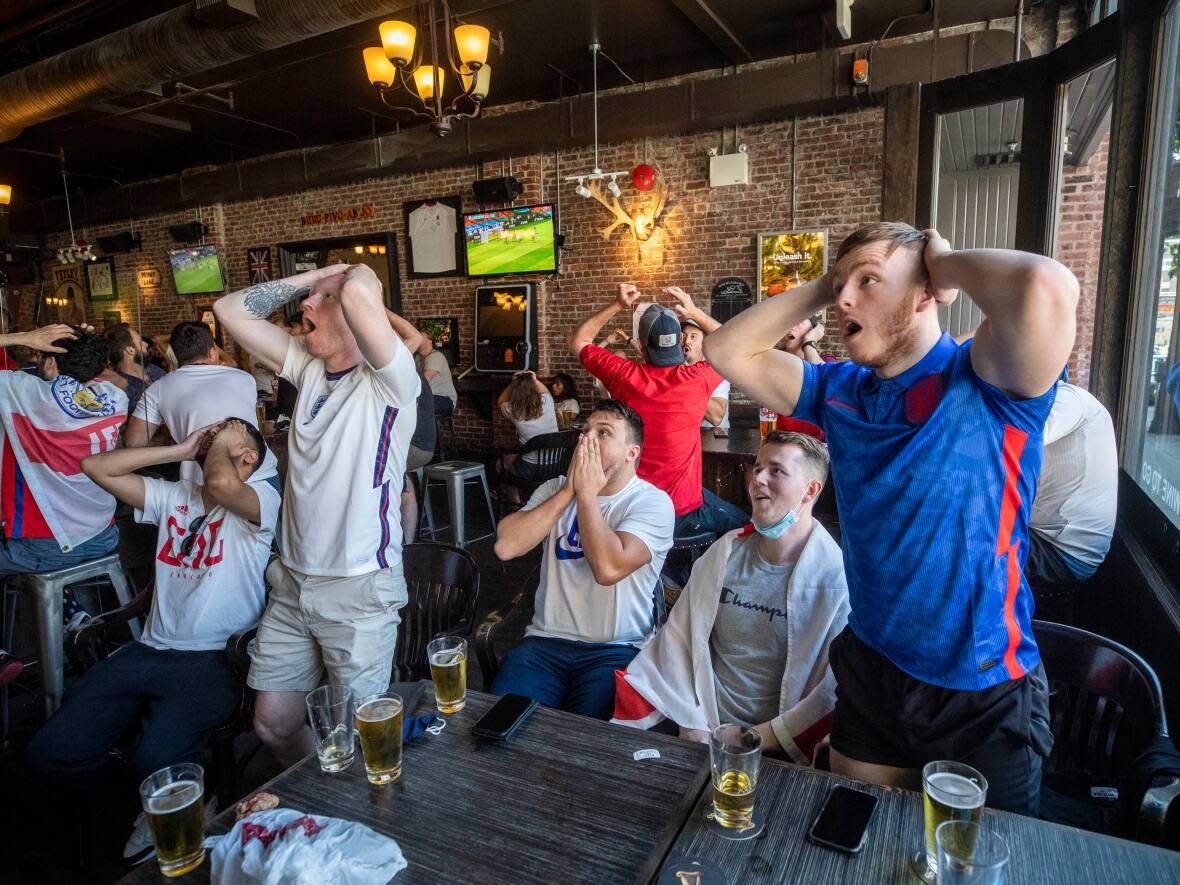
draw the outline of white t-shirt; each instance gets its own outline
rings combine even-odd
[[[341,577],[365,574],[400,563],[402,542],[400,501],[407,451],[417,422],[416,401],[421,383],[409,351],[398,340],[392,362],[378,369],[363,362],[344,372],[327,374],[324,361],[311,356],[302,340],[292,338],[281,375],[299,390],[289,433],[288,456],[281,537],[284,564],[307,575]]]
[[[518,420],[512,413],[510,403],[506,402],[501,405],[502,413],[513,422],[518,435],[518,440],[522,445],[535,436],[548,433],[555,433],[559,431],[552,395],[546,392],[541,394],[541,413],[536,418],[525,420]]]
[[[630,644],[641,648],[653,635],[653,594],[660,583],[659,576],[672,543],[675,518],[674,508],[669,495],[636,476],[614,496],[599,496],[599,503],[608,526],[614,531],[629,533],[645,543],[651,555],[650,561],[610,588],[597,584],[583,552],[578,533],[576,501],[568,506],[550,531],[545,544],[540,583],[536,595],[535,615],[525,635],[598,643]],[[564,481],[564,475],[542,484],[523,509],[532,510],[557,493]]]
[[[442,203],[425,203],[409,213],[408,233],[410,238],[413,268],[416,273],[442,273],[456,270],[456,259],[455,238],[457,227],[456,213],[452,207]]]
[[[256,406],[257,396],[254,378],[242,370],[227,366],[199,364],[189,364],[169,373],[147,388],[137,403],[133,416],[155,426],[164,425],[175,442],[181,442],[194,431],[229,417],[235,417],[257,428]],[[268,449],[262,464],[251,478],[267,479],[276,475],[278,466],[276,456]],[[194,461],[180,462],[179,477],[199,484],[203,477],[200,466]]]
[[[1110,547],[1117,509],[1118,461],[1115,434],[1111,417],[1103,405],[1083,388],[1059,382],[1054,403],[1045,426],[1043,462],[1030,520],[1030,529],[1069,556],[1093,567],[1100,565]]]
[[[706,419],[702,420],[701,425],[702,428],[711,428],[715,427],[728,430],[730,428],[729,415],[729,406],[728,401],[731,385],[729,381],[723,380],[710,395],[710,399],[717,398],[726,398],[726,408],[722,420],[719,424],[714,425]]]
[[[580,414],[580,405],[577,399],[571,397],[555,403],[554,410],[558,413],[568,413],[572,415],[576,415]]]
[[[424,358],[422,368],[424,372],[433,371],[438,373],[428,380],[433,394],[446,397],[454,404],[457,402],[457,394],[450,368],[445,356],[437,349]]]
[[[264,575],[278,518],[281,497],[256,471],[247,482],[258,496],[261,520],[258,526],[218,505],[206,517],[200,486],[188,481],[172,482],[146,477],[144,510],[135,512],[136,522],[159,525],[155,569],[156,586],[151,611],[140,641],[161,650],[207,651],[223,649],[229,636],[257,624],[265,607]],[[181,548],[192,526],[203,516],[196,540],[185,555]]]

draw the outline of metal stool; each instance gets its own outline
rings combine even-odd
[[[487,507],[492,531],[471,540],[475,540],[495,534],[496,523],[484,465],[476,462],[458,461],[446,461],[428,465],[424,468],[425,482],[423,489],[423,496],[429,520],[433,524],[429,500],[429,487],[432,480],[446,483],[452,530],[453,543],[459,547],[465,547],[465,484],[470,481],[477,481],[481,484]]]
[[[120,605],[131,602],[132,594],[118,554],[112,553],[103,557],[53,572],[14,575],[7,580],[10,588],[30,593],[34,596],[42,691],[47,719],[60,706],[64,685],[64,636],[62,595],[66,587],[94,578],[105,578],[112,586]],[[133,639],[138,639],[141,633],[137,620],[129,623]]]
[[[419,538],[423,532],[423,522],[429,527],[425,530],[433,540],[436,533],[436,529],[429,499],[426,493],[424,473],[425,467],[420,467],[407,472],[412,488],[417,499],[419,508],[417,524],[415,528]]]

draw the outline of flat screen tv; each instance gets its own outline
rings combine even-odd
[[[213,294],[223,292],[225,288],[224,277],[220,258],[217,248],[212,246],[194,246],[170,252],[170,265],[178,295]]]
[[[555,236],[555,210],[552,204],[538,205],[468,213],[463,216],[467,274],[471,277],[482,277],[534,273],[553,273],[557,267],[557,254]]]

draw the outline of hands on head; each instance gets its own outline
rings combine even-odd
[[[950,305],[957,297],[959,289],[945,282],[943,269],[944,265],[943,259],[953,252],[951,245],[935,228],[922,231],[927,238],[927,244],[924,250],[923,259],[930,281],[930,287],[937,302],[942,305]]]
[[[25,345],[37,351],[48,353],[66,353],[65,349],[52,343],[61,339],[76,339],[77,335],[73,326],[58,323],[47,325],[32,331],[25,333]],[[88,326],[79,327],[85,332],[93,331],[93,327]]]
[[[252,448],[245,422],[235,417],[208,425],[191,432],[180,445],[184,460],[195,460],[206,455],[215,447],[228,449],[231,457],[237,458],[247,449]]]

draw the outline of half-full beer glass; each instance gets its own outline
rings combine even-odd
[[[344,771],[352,764],[355,754],[355,743],[353,726],[354,712],[354,697],[351,689],[345,686],[326,685],[312,691],[305,697],[315,738],[317,754],[322,772],[333,774]]]
[[[198,764],[184,763],[167,767],[148,776],[140,785],[142,806],[148,821],[161,871],[165,876],[176,877],[199,867],[205,856],[204,837],[203,768]]]
[[[400,778],[402,762],[403,702],[395,693],[368,696],[356,709],[356,726],[359,737],[368,780],[374,784],[388,784]]]
[[[759,424],[760,436],[763,440],[774,427],[777,421],[777,413],[772,409],[763,407],[759,409]]]
[[[754,825],[752,817],[761,755],[761,736],[750,727],[723,723],[712,730],[710,737],[710,756],[713,792],[713,817],[721,826],[744,831]]]
[[[979,822],[987,791],[987,781],[979,771],[962,763],[950,761],[933,761],[925,765],[922,773],[924,817],[924,850],[917,853],[913,860],[913,871],[926,882],[935,882],[937,873],[937,846],[935,835],[940,824],[951,820]]]
[[[450,714],[462,710],[465,705],[467,662],[467,641],[460,637],[439,637],[430,641],[427,646],[428,659],[432,676],[437,708],[442,714]]]

